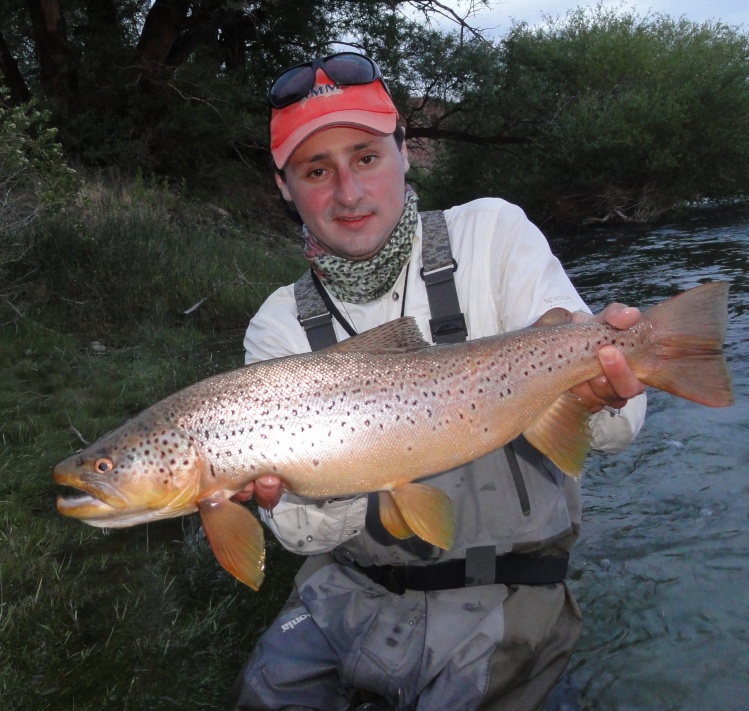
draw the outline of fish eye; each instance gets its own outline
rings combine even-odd
[[[94,470],[98,473],[102,474],[107,473],[113,469],[114,467],[112,460],[108,458],[100,458],[95,461],[94,466]]]

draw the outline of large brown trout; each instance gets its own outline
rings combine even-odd
[[[264,548],[262,528],[248,508],[229,499],[249,482],[266,474],[280,477],[288,490],[303,497],[328,498],[379,491],[382,523],[397,538],[415,534],[437,546],[449,549],[456,527],[449,498],[433,486],[413,481],[470,462],[521,434],[569,475],[579,475],[590,441],[589,414],[567,390],[602,373],[596,353],[603,345],[617,345],[641,382],[708,406],[727,406],[733,402],[730,376],[722,351],[727,315],[727,284],[711,283],[691,289],[646,311],[633,329],[620,330],[595,322],[538,327],[452,345],[428,346],[412,318],[388,323],[322,351],[261,362],[203,380],[168,397],[55,467],[53,475],[56,482],[81,489],[86,495],[58,500],[59,512],[98,527],[122,527],[199,511],[206,535],[222,567],[255,590],[263,580]]]

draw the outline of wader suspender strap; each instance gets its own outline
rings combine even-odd
[[[462,342],[466,340],[467,330],[464,316],[460,308],[454,280],[454,273],[458,266],[453,257],[450,247],[446,222],[442,210],[421,213],[423,238],[422,253],[423,267],[420,274],[425,282],[431,315],[430,324],[432,339],[436,344]]]
[[[443,212],[438,210],[421,213],[422,223],[422,263],[421,276],[425,281],[431,317],[430,324],[432,339],[435,343],[455,343],[465,341],[467,332],[464,316],[461,312],[453,275],[457,267],[450,248],[448,232]],[[337,342],[330,308],[326,305],[313,280],[314,276],[310,269],[295,283],[294,288],[300,323],[305,330],[312,351],[319,350]]]
[[[337,342],[331,314],[317,290],[312,279],[312,272],[310,268],[294,285],[294,292],[299,315],[299,321],[304,329],[312,351],[321,350]]]

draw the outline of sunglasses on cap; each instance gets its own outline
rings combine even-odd
[[[327,76],[338,85],[367,85],[379,79],[389,96],[390,92],[383,79],[381,71],[377,64],[367,56],[353,52],[343,52],[311,60],[294,66],[286,70],[275,79],[268,92],[267,101],[271,108],[280,109],[304,99],[315,86],[315,77],[318,69],[322,69]]]

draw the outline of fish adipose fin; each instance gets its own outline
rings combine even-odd
[[[545,411],[523,434],[532,445],[548,458],[566,474],[577,478],[582,470],[585,458],[589,449],[592,436],[589,425],[590,411],[576,396],[566,392],[561,395],[552,406]]]
[[[404,353],[422,349],[431,346],[424,339],[414,317],[403,317],[378,326],[329,347],[324,352],[350,353],[355,352],[380,353]]]
[[[451,501],[445,493],[429,484],[409,483],[394,488],[390,493],[399,512],[399,516],[410,531],[431,544],[445,550],[452,546],[455,535],[456,523]],[[396,521],[397,517],[390,516],[386,521],[381,508],[381,519],[386,529],[390,531],[388,525]],[[395,526],[396,531],[406,530]],[[394,533],[398,537],[404,537]]]
[[[257,591],[262,583],[264,576],[264,537],[261,525],[249,510],[242,505],[228,499],[221,493],[197,501],[204,531],[213,551],[221,566],[239,580]]]
[[[721,282],[712,282],[694,288],[680,294],[645,311],[642,319],[652,322],[657,356],[657,364],[654,371],[636,375],[646,384],[698,403],[714,407],[728,406],[734,403],[730,372],[722,350],[726,332],[728,284]]]

